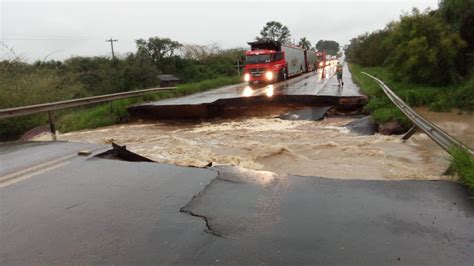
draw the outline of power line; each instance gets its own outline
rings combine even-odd
[[[29,36],[13,35],[3,34],[0,38],[0,39],[5,40],[11,40],[15,41],[19,40],[19,41],[23,40],[40,41],[85,41],[94,40],[98,40],[102,39],[99,37],[75,36]]]
[[[111,38],[107,40],[106,41],[106,42],[110,42],[111,46],[112,56],[113,59],[115,59],[114,53],[114,49],[113,44],[114,42],[118,42],[118,40],[116,39]]]

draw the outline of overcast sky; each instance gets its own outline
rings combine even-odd
[[[122,54],[135,51],[134,40],[153,36],[168,37],[182,43],[199,44],[216,43],[223,48],[246,47],[246,42],[254,39],[267,21],[276,20],[288,26],[294,39],[306,37],[314,44],[321,39],[335,40],[345,45],[351,38],[368,31],[382,28],[389,22],[398,18],[402,12],[410,11],[414,7],[421,9],[429,8],[436,9],[438,0],[407,0],[337,1],[326,1],[280,2],[260,0],[255,3],[248,1],[171,1],[100,1],[10,1],[0,0],[0,39],[3,44],[11,48],[27,61],[41,60],[49,55],[48,59],[64,59],[72,55],[91,56],[110,55],[110,44],[105,42],[106,38],[115,37],[119,42],[114,43],[116,52]],[[0,48],[0,59],[6,59],[11,55],[4,48]]]

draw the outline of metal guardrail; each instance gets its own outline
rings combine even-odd
[[[17,107],[5,109],[0,109],[0,119],[2,119],[38,113],[43,112],[47,112],[56,110],[63,109],[85,105],[98,103],[127,98],[145,95],[150,93],[164,91],[168,91],[176,89],[176,87],[165,87],[163,88],[155,88],[139,90],[123,92],[119,93],[96,96],[89,97],[56,102],[33,105],[27,106]]]
[[[63,109],[98,103],[106,102],[114,100],[122,99],[145,95],[146,94],[163,91],[168,91],[176,89],[176,87],[165,87],[163,88],[154,88],[139,90],[123,92],[119,93],[95,96],[89,97],[56,102],[33,105],[27,106],[17,107],[5,109],[0,109],[0,119],[3,119],[33,114],[44,112],[48,112],[48,115],[50,130],[53,136],[53,140],[56,140],[56,129],[54,124],[53,111]]]
[[[446,151],[449,152],[452,147],[456,147],[464,149],[468,151],[472,155],[474,155],[474,151],[470,148],[450,135],[434,124],[417,113],[395,94],[384,82],[377,78],[365,72],[361,72],[370,77],[376,81],[385,93],[396,106],[413,122],[415,126],[421,130]]]

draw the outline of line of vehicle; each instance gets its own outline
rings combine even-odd
[[[474,155],[474,151],[470,148],[444,131],[436,125],[423,117],[417,113],[394,93],[384,82],[377,78],[365,72],[360,72],[368,76],[376,81],[388,97],[413,123],[415,125],[427,135],[441,147],[449,153],[453,147],[461,148],[467,151],[472,155]]]
[[[8,118],[51,111],[85,105],[98,103],[127,98],[145,95],[146,94],[164,91],[168,91],[176,89],[176,87],[165,87],[163,88],[154,88],[139,90],[130,91],[111,94],[68,100],[49,103],[40,104],[18,107],[4,109],[0,109],[0,119]]]

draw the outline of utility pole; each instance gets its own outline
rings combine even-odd
[[[113,42],[117,42],[119,40],[111,38],[107,40],[106,41],[106,42],[110,42],[111,46],[112,56],[113,59],[115,59],[114,53]]]
[[[245,61],[244,56],[239,57],[241,58],[236,59],[236,63],[235,68],[236,66],[239,77],[241,74],[241,67],[242,69],[245,65]]]
[[[238,58],[236,61],[236,65],[238,73],[238,76],[240,76],[240,61]]]

